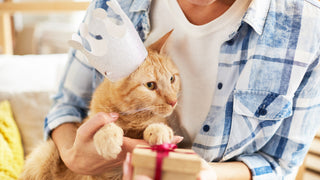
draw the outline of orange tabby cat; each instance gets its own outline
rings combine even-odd
[[[172,31],[165,35],[152,45],[148,47],[148,56],[138,69],[128,77],[117,82],[111,82],[106,78],[94,92],[90,107],[90,116],[100,112],[119,112],[119,119],[113,123],[107,124],[99,130],[94,136],[94,143],[98,153],[108,160],[115,159],[121,150],[123,135],[128,137],[144,139],[150,144],[161,144],[165,142],[170,142],[173,138],[173,132],[171,128],[167,126],[166,117],[170,115],[175,107],[177,102],[177,98],[180,88],[180,82],[179,73],[172,60],[163,54],[162,50],[165,43]],[[122,167],[115,168],[112,172],[107,172],[99,176],[87,176],[74,173],[66,167],[60,158],[59,153],[52,140],[49,140],[34,150],[26,160],[25,168],[19,179],[34,180],[48,180],[52,179],[67,180],[121,179],[122,173]],[[89,116],[85,121],[90,119]]]

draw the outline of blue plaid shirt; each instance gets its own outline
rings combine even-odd
[[[217,86],[209,113],[193,143],[193,149],[208,162],[226,161],[242,161],[249,167],[252,173],[253,179],[287,179],[294,176],[297,169],[302,163],[312,140],[320,124],[320,7],[319,1],[313,0],[253,0],[242,20],[241,25],[237,31],[230,34],[229,39],[221,46],[218,69]],[[65,122],[80,122],[86,115],[92,92],[103,79],[101,75],[86,63],[81,53],[72,49],[66,72],[55,98],[55,103],[45,121],[45,136],[49,136],[52,129]],[[118,0],[122,7],[134,24],[140,35],[141,39],[145,40],[150,30],[149,17],[150,0]],[[104,0],[95,0],[90,5],[85,21],[90,23],[90,14],[94,8],[101,7],[108,10]]]

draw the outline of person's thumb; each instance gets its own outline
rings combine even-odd
[[[184,138],[181,136],[174,136],[171,142],[171,143],[176,144],[180,143]]]
[[[78,128],[77,133],[78,138],[81,138],[82,141],[86,141],[91,139],[98,130],[107,123],[110,123],[115,121],[118,119],[119,115],[118,113],[106,113],[100,112],[96,114],[84,123]]]

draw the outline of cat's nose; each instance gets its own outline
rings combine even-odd
[[[176,105],[177,101],[178,100],[168,100],[167,103],[173,107]]]

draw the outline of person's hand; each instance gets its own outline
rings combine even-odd
[[[202,160],[202,170],[201,170],[197,179],[198,180],[217,180],[217,176],[215,172],[213,167],[212,167],[204,160]]]
[[[93,137],[96,132],[107,123],[110,123],[116,121],[119,115],[115,113],[105,114],[107,113],[98,113],[89,120],[84,123],[77,129],[75,133],[75,137],[71,146],[72,147],[65,147],[70,141],[61,146],[59,150],[61,158],[69,169],[76,173],[90,175],[95,175],[100,174],[106,171],[106,169],[121,165],[122,161],[125,158],[119,155],[117,159],[108,161],[98,154],[94,145],[93,141]]]
[[[133,167],[131,163],[131,154],[129,153],[127,153],[126,158],[123,164],[123,180],[132,180],[133,178]],[[135,180],[151,180],[153,179],[147,176],[141,175],[136,175],[135,178]]]
[[[84,123],[78,128],[72,123],[62,125],[55,129],[52,134],[53,139],[58,148],[61,157],[64,162],[69,169],[76,173],[88,175],[96,175],[101,174],[114,167],[121,166],[126,156],[127,152],[132,152],[134,148],[137,144],[148,145],[146,141],[138,139],[133,139],[126,137],[123,138],[123,143],[121,152],[116,159],[107,161],[102,156],[98,154],[94,145],[93,138],[94,134],[102,127],[107,123],[115,122],[118,118],[118,114],[114,113],[107,114],[105,113],[98,113],[89,120]]]
[[[133,178],[133,167],[131,163],[131,153],[133,149],[129,152],[127,152],[125,160],[123,163],[123,180],[132,180]],[[136,175],[135,178],[135,180],[153,180],[150,177],[142,175]],[[174,136],[174,137],[171,143],[176,144],[177,144],[183,140],[183,137],[179,136]]]

